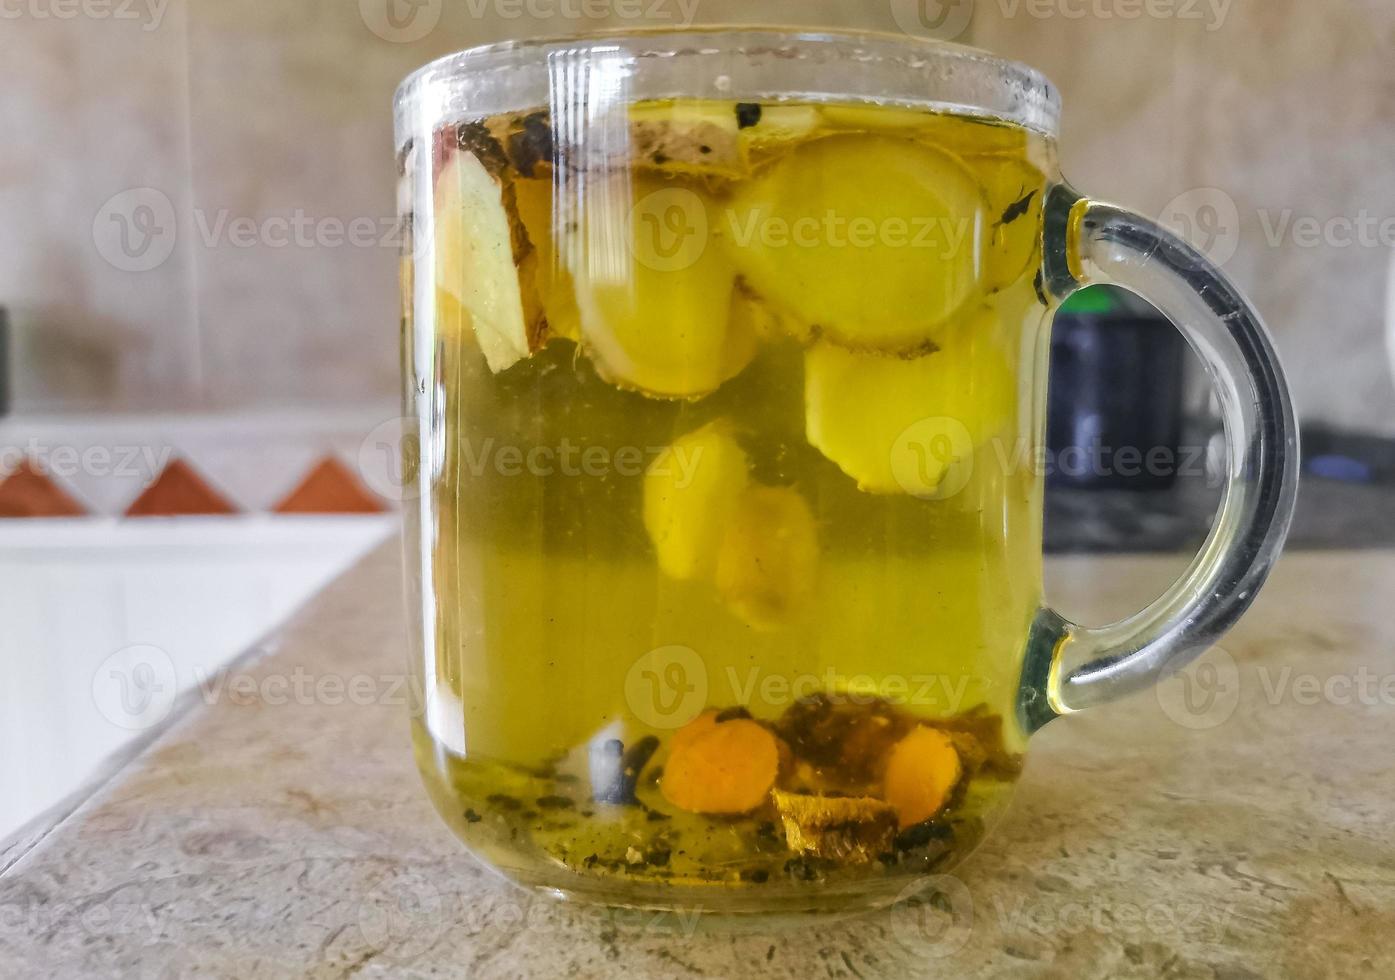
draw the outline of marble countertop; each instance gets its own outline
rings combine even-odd
[[[1181,678],[1125,702],[1054,722],[1037,735],[1010,815],[974,858],[937,884],[938,898],[858,917],[731,925],[562,904],[504,884],[466,855],[430,808],[413,767],[399,687],[403,621],[396,549],[390,544],[335,584],[217,689],[211,689],[71,812],[0,851],[0,976],[263,977],[569,976],[863,978],[904,976],[1114,978],[1382,977],[1395,975],[1395,838],[1395,752],[1395,623],[1390,614],[1395,551],[1298,553],[1285,558],[1252,612],[1193,677],[1192,698]],[[1077,618],[1117,616],[1168,579],[1179,562],[1163,557],[1070,557],[1051,562],[1052,598]],[[328,685],[314,698],[241,696],[237,692],[297,673]]]

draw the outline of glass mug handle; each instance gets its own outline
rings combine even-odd
[[[1216,390],[1227,441],[1225,494],[1208,538],[1186,572],[1152,604],[1125,620],[1103,627],[1080,627],[1047,608],[1040,611],[1030,636],[1019,698],[1019,718],[1029,733],[1053,718],[1106,702],[1148,686],[1190,662],[1236,622],[1251,603],[1277,557],[1292,518],[1298,481],[1298,430],[1282,369],[1259,315],[1233,284],[1198,251],[1150,220],[1120,208],[1082,198],[1064,184],[1049,191],[1043,214],[1043,276],[1046,289],[1059,300],[1084,285],[1108,282],[1131,289],[1147,299],[1173,322],[1205,365]]]

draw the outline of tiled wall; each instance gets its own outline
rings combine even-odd
[[[425,0],[419,10],[440,21],[418,40],[387,40],[372,31],[389,0],[136,0],[129,19],[57,18],[51,0],[33,0],[20,18],[0,20],[0,124],[8,135],[0,166],[0,303],[11,307],[18,339],[17,410],[227,408],[284,403],[330,405],[393,397],[396,387],[395,267],[389,247],[331,244],[335,222],[388,220],[394,207],[388,100],[399,78],[428,58],[474,42],[600,26],[600,21],[567,15],[578,3]],[[968,38],[1046,69],[1066,98],[1064,166],[1078,186],[1155,214],[1185,190],[1214,186],[1235,204],[1234,254],[1225,264],[1268,313],[1308,417],[1395,433],[1395,405],[1381,336],[1387,245],[1307,246],[1290,229],[1271,245],[1266,235],[1284,216],[1329,219],[1395,216],[1395,184],[1388,177],[1395,143],[1395,89],[1388,53],[1395,48],[1395,6],[1373,0],[1324,5],[1272,0],[977,0]],[[773,21],[897,28],[913,0],[688,0],[643,5],[671,21]],[[144,227],[175,230],[167,258],[148,271],[127,271],[106,201],[142,186],[158,191]],[[262,232],[247,246],[236,229],[272,219],[300,223],[312,244],[276,245]]]
[[[1385,340],[1386,291],[1395,243],[1395,5],[1383,0],[1312,3],[1295,0],[1162,0],[1147,4],[1125,0],[979,1],[974,26],[976,44],[1036,64],[1060,87],[1064,103],[1062,167],[1076,187],[1173,222],[1190,218],[1197,229],[1209,228],[1214,255],[1261,309],[1276,337],[1302,416],[1353,429],[1395,434],[1395,388]],[[1116,16],[1066,17],[1059,10],[1112,10]],[[1129,20],[1118,14],[1127,10],[1146,12]],[[1028,10],[1059,12],[1041,18]]]

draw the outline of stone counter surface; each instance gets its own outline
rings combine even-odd
[[[266,657],[233,670],[257,679],[306,677],[358,684],[357,694],[310,699],[237,696],[230,677],[55,827],[10,847],[0,866],[0,977],[496,977],[543,976],[871,978],[898,976],[1116,978],[1395,977],[1395,793],[1395,616],[1395,552],[1301,553],[1284,559],[1250,616],[1197,668],[1131,700],[1052,723],[1036,737],[1012,810],[978,855],[936,884],[937,897],[858,917],[737,924],[567,905],[516,890],[473,862],[431,810],[413,767],[399,689],[404,630],[396,549],[389,545],[334,585],[269,643]],[[1069,613],[1112,615],[1167,579],[1177,562],[1137,557],[1057,559],[1050,569],[1057,599]]]

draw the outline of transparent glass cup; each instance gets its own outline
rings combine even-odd
[[[1204,257],[1145,218],[1077,195],[1056,169],[1056,93],[1033,70],[955,45],[878,35],[715,30],[599,36],[477,48],[430,64],[404,82],[395,104],[402,211],[410,245],[403,262],[405,408],[416,435],[406,530],[417,760],[438,810],[475,853],[518,883],[618,905],[732,913],[845,909],[882,904],[965,857],[1003,812],[1029,736],[1051,719],[1138,689],[1190,661],[1244,612],[1277,556],[1295,504],[1297,434],[1281,371],[1259,316]],[[1184,575],[1140,614],[1102,629],[1070,624],[1042,604],[1042,457],[1049,315],[1074,289],[1112,281],[1146,296],[1181,329],[1214,379],[1228,440],[1226,495],[1208,542]]]

